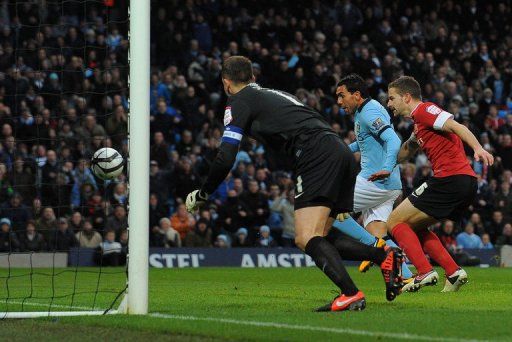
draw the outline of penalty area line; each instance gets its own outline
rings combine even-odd
[[[284,329],[307,331],[332,333],[339,334],[355,335],[359,336],[388,338],[408,340],[436,341],[459,342],[470,342],[468,341],[480,342],[486,340],[482,340],[448,337],[439,337],[406,333],[397,333],[362,330],[347,328],[336,328],[317,326],[303,325],[299,325],[283,323],[244,320],[240,320],[223,318],[203,317],[167,314],[161,313],[150,313],[149,316],[158,318],[178,320],[189,321],[202,321],[229,324],[262,327]]]

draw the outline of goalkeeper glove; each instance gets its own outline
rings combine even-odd
[[[207,193],[201,190],[195,190],[193,191],[187,195],[186,202],[186,208],[188,212],[192,213],[196,210],[206,202],[209,196]]]

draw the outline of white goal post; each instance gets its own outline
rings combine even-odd
[[[128,213],[129,245],[127,290],[119,308],[107,311],[100,310],[64,311],[0,312],[0,319],[13,318],[24,318],[91,315],[116,314],[148,314],[148,287],[149,215],[149,182],[150,118],[149,114],[150,108],[150,0],[130,0],[129,9],[129,109],[128,131],[129,137],[129,157],[127,161],[129,185],[129,209]],[[56,305],[56,309],[65,309]]]
[[[130,44],[130,71],[129,90],[130,94],[129,137],[129,215],[128,219],[129,229],[128,284],[126,314],[148,314],[148,264],[149,242],[149,182],[150,118],[149,114],[150,106],[150,0],[130,0],[129,16],[130,24],[129,40]]]

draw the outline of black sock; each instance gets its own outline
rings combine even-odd
[[[375,248],[375,247],[366,245],[349,237],[344,236],[342,237],[338,237],[335,239],[329,240],[331,243],[337,250],[342,258],[346,260],[359,261],[368,260],[380,265],[384,261],[386,254],[382,248]]]
[[[342,293],[348,296],[354,295],[359,291],[350,277],[343,264],[343,261],[340,255],[334,246],[328,242],[324,237],[316,236],[308,242],[305,248],[305,253],[309,255],[315,262],[315,263],[329,278],[334,283],[339,287]]]

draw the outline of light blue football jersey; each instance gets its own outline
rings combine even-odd
[[[371,99],[367,99],[358,109],[355,114],[355,132],[358,149],[361,153],[361,170],[360,175],[366,179],[376,172],[386,169],[392,171],[390,177],[384,180],[373,181],[380,189],[393,190],[402,189],[399,167],[396,164],[397,155],[391,156],[387,158],[386,152],[388,148],[388,143],[381,138],[394,134],[398,139],[393,139],[399,146],[392,146],[395,150],[400,147],[400,141],[396,134],[390,120],[390,117],[386,110],[378,101]]]

